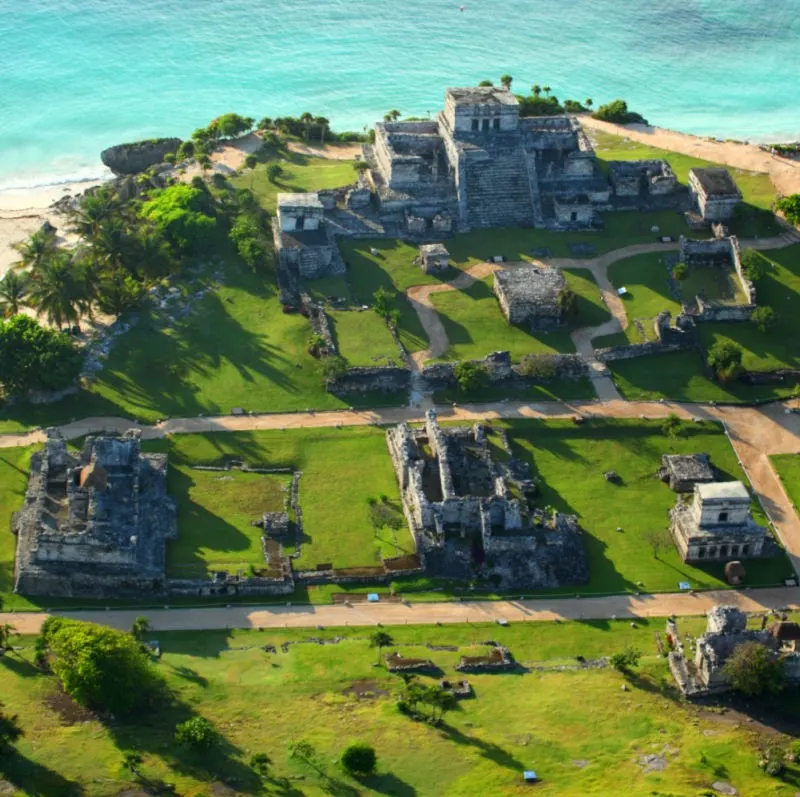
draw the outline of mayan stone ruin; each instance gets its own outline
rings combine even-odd
[[[576,517],[555,512],[549,516],[530,505],[536,489],[527,465],[512,457],[502,462],[493,457],[484,425],[441,429],[434,412],[428,411],[423,429],[414,429],[404,423],[387,431],[387,442],[401,490],[404,511],[414,537],[423,567],[428,574],[455,578],[488,580],[499,588],[551,588],[569,584],[585,583],[588,579],[588,567],[581,534]]]
[[[88,437],[80,454],[71,453],[63,439],[51,432],[43,450],[32,455],[28,486],[23,507],[12,517],[12,531],[18,536],[15,577],[15,591],[23,594],[65,597],[117,597],[150,594],[161,591],[165,581],[165,542],[177,536],[176,504],[166,493],[167,454],[142,453],[138,432],[131,431],[120,436],[111,435]]]
[[[796,643],[800,630],[795,623],[778,622],[758,630],[747,629],[747,614],[733,606],[716,606],[707,612],[707,631],[695,640],[694,655],[686,651],[675,620],[668,620],[666,628],[666,635],[671,648],[668,658],[671,672],[683,694],[693,698],[727,691],[730,687],[723,666],[739,645],[748,642],[761,644],[769,650],[773,656],[783,660],[787,682],[800,683],[800,655],[796,651]]]
[[[689,170],[688,179],[690,195],[703,221],[710,223],[729,220],[742,200],[742,194],[726,168],[693,168]]]
[[[566,279],[559,269],[543,266],[500,269],[494,273],[493,290],[498,299],[502,311],[508,322],[534,330],[555,328],[564,321],[564,313],[561,298],[566,288]]]
[[[750,496],[742,481],[726,482],[696,483],[693,488],[692,500],[688,502],[679,496],[677,504],[670,512],[670,530],[682,559],[688,562],[725,561],[763,556],[767,534],[765,529],[757,524],[752,517]]]
[[[716,474],[707,454],[698,453],[689,455],[662,455],[662,467],[658,473],[659,478],[668,484],[674,492],[691,492],[696,484],[708,483],[716,480]]]

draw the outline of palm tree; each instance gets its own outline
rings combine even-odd
[[[593,99],[591,98],[586,98],[584,102],[585,106],[590,109],[592,109],[591,108],[593,104]]]
[[[303,124],[305,129],[304,137],[309,141],[311,125],[314,123],[314,118],[312,114],[307,111],[300,116],[300,120]]]
[[[165,276],[169,272],[171,258],[168,244],[158,231],[146,227],[139,230],[135,240],[135,254],[139,275],[150,280]]]
[[[77,208],[71,212],[71,230],[86,239],[92,239],[97,233],[102,224],[114,218],[122,215],[123,204],[111,190],[101,189],[92,194],[84,197]]]
[[[512,76],[508,74],[503,74],[500,79],[501,84],[505,89],[510,91],[513,80]]]
[[[53,232],[40,229],[29,236],[27,240],[13,244],[13,248],[20,254],[20,260],[15,263],[15,268],[26,268],[35,269],[56,250],[56,240]]]
[[[254,176],[255,172],[254,171],[258,163],[257,157],[253,154],[249,154],[245,159],[245,167],[251,170],[251,174],[250,187],[252,191]]]
[[[550,96],[549,95],[551,91],[551,87],[547,85],[546,85],[542,87],[542,89],[546,96]]]
[[[315,118],[314,123],[320,127],[320,146],[324,146],[325,137],[330,124],[330,120],[324,117],[320,116]]]
[[[16,315],[20,312],[20,307],[24,304],[24,300],[28,292],[28,276],[11,271],[10,270],[0,282],[0,313],[5,317]]]
[[[400,111],[396,109],[392,109],[384,115],[384,121],[391,122],[397,121],[401,115]]]
[[[135,618],[132,626],[131,633],[136,640],[141,641],[145,635],[151,632],[152,628],[147,617],[143,616],[139,616]]]
[[[540,96],[542,89],[540,85],[535,83],[532,87],[532,92],[534,96],[538,98]]]
[[[31,304],[40,316],[44,315],[49,322],[60,329],[66,323],[77,324],[82,313],[91,311],[91,299],[86,278],[86,270],[83,264],[74,263],[69,252],[58,251],[48,260],[44,261],[31,277]]]
[[[370,644],[378,649],[378,655],[377,664],[380,664],[381,654],[382,648],[393,644],[393,640],[390,634],[381,630],[377,630],[370,636]]]

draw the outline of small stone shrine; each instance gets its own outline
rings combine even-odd
[[[721,168],[691,168],[688,175],[689,193],[704,221],[709,222],[719,222],[729,220],[742,199],[742,194],[727,169]]]
[[[439,243],[427,244],[420,246],[419,260],[423,272],[428,273],[437,273],[448,269],[450,254],[443,244]]]
[[[508,322],[533,329],[547,329],[556,327],[562,323],[564,314],[560,299],[566,288],[566,279],[558,269],[542,266],[502,269],[494,272],[494,292],[498,299],[502,311]]]
[[[696,484],[708,483],[715,481],[716,475],[708,455],[699,453],[688,455],[662,455],[662,467],[658,472],[659,478],[668,484],[671,489],[676,492],[691,492]]]

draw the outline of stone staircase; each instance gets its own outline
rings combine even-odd
[[[535,221],[528,167],[524,150],[520,147],[511,147],[491,152],[489,159],[467,158],[465,166],[468,203],[468,222],[471,227],[497,227],[532,226]]]

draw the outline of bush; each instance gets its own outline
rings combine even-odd
[[[281,166],[277,163],[273,162],[267,165],[266,171],[269,182],[275,183],[280,176],[281,176],[283,171]]]
[[[241,212],[236,216],[229,233],[229,237],[240,256],[250,267],[254,269],[265,263],[270,251],[262,232],[259,217],[253,212]]]
[[[678,262],[672,269],[672,277],[678,281],[682,281],[688,278],[689,274],[689,269],[688,265],[684,262]]]
[[[627,124],[636,123],[647,124],[647,122],[640,114],[629,111],[627,104],[624,100],[618,99],[601,106],[593,113],[592,118],[608,122],[619,124]]]
[[[358,742],[351,744],[346,748],[341,757],[341,763],[345,770],[352,774],[367,775],[371,774],[375,771],[377,760],[376,751],[371,745],[364,743]]]
[[[768,328],[773,327],[777,322],[777,315],[771,307],[765,305],[756,307],[751,317],[751,320],[761,332],[766,332]]]
[[[194,749],[207,749],[213,746],[217,740],[217,733],[213,726],[209,721],[202,717],[194,717],[186,721],[177,725],[175,731],[175,742]]]
[[[151,706],[162,693],[163,683],[137,641],[130,635],[114,629],[65,618],[51,618],[42,626],[42,638],[52,671],[59,679],[66,693],[81,705],[110,712],[115,715],[125,716]]]
[[[486,385],[489,379],[489,373],[485,366],[480,363],[472,361],[463,361],[455,365],[454,374],[460,390],[467,392],[478,389]]]
[[[33,390],[60,390],[69,386],[78,378],[83,359],[70,337],[54,329],[42,327],[36,320],[24,315],[16,315],[5,321],[0,321],[0,385],[7,396],[22,396]]]
[[[141,215],[153,222],[172,246],[183,252],[198,252],[209,243],[216,226],[216,219],[213,215],[213,208],[204,183],[202,188],[192,185],[178,183],[157,192],[152,199],[144,203],[141,209]]]
[[[631,670],[638,665],[641,657],[641,652],[630,646],[623,651],[610,657],[610,663],[614,668],[623,673],[630,673]]]
[[[776,209],[783,213],[787,220],[791,223],[796,225],[800,225],[800,192],[780,199],[776,203]]]
[[[575,114],[583,112],[588,110],[585,106],[578,101],[568,99],[563,102],[563,108],[566,113],[570,113]]]
[[[781,691],[785,685],[785,673],[783,661],[765,646],[757,642],[753,641],[737,645],[723,667],[723,672],[732,688],[745,695],[753,697]]]
[[[707,363],[718,380],[724,382],[731,381],[739,377],[743,371],[742,362],[742,348],[732,341],[722,340],[714,344],[709,351],[707,357]]]
[[[215,138],[230,138],[242,135],[252,129],[255,123],[253,118],[241,116],[235,113],[228,113],[216,118],[209,124],[208,129]]]
[[[747,279],[754,283],[760,280],[766,273],[769,262],[763,255],[756,251],[748,248],[743,251],[741,257],[742,271]]]

